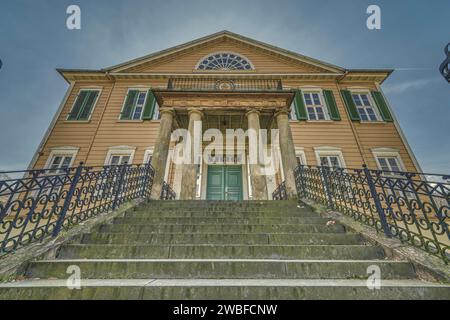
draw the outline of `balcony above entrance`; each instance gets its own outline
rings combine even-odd
[[[168,90],[172,90],[176,91],[180,90],[193,91],[270,91],[283,91],[283,88],[281,79],[258,79],[226,78],[171,78],[168,82]]]

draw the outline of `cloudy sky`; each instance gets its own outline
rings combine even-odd
[[[383,86],[404,131],[424,171],[450,174],[450,86],[439,74],[438,67],[444,59],[443,47],[450,41],[450,0],[421,1],[399,0],[391,1],[369,0],[280,0],[276,1],[254,0],[201,1],[191,0],[1,0],[0,21],[0,59],[4,62],[0,74],[0,171],[26,168],[69,85],[56,73],[55,68],[103,68],[225,29],[237,33],[347,68],[395,68],[396,72]],[[70,32],[66,27],[66,8],[73,4],[80,5],[82,12],[82,30]],[[366,28],[366,9],[371,4],[380,5],[382,12],[382,29],[373,31]]]

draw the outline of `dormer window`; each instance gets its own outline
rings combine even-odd
[[[254,68],[250,61],[246,58],[237,54],[231,53],[215,53],[204,58],[199,62],[196,69],[199,70],[214,70],[218,71],[247,70],[253,70]]]

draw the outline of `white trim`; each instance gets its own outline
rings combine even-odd
[[[90,122],[93,113],[94,113],[95,109],[103,90],[103,87],[99,86],[84,86],[79,89],[77,94],[69,111],[65,120],[66,121],[81,123],[85,122],[86,123]],[[90,111],[88,119],[84,120],[79,120],[75,119],[73,120],[69,120],[69,117],[74,107],[77,102],[79,96],[82,91],[98,91],[98,94],[94,102],[91,110]]]
[[[405,135],[389,102],[381,88],[381,86],[377,83],[376,82],[376,86],[378,90],[382,95],[385,100],[388,109],[390,113],[393,120],[394,125],[397,130],[404,145],[412,161],[416,168],[416,169],[419,173],[423,173],[423,171],[409,144]]]
[[[49,169],[52,163],[54,158],[57,156],[71,156],[72,158],[69,167],[72,167],[76,157],[80,148],[79,147],[65,146],[63,147],[56,147],[52,148],[48,157],[44,169]]]
[[[109,148],[106,156],[104,165],[108,165],[110,164],[110,160],[113,155],[129,155],[130,159],[128,164],[132,164],[133,162],[136,147],[123,145],[124,146],[114,146]]]
[[[251,60],[246,57],[246,56],[235,52],[229,51],[219,51],[211,53],[210,53],[201,58],[197,64],[196,65],[194,69],[196,71],[198,70],[203,72],[214,71],[214,70],[199,69],[199,67],[205,59],[206,59],[211,56],[213,56],[219,54],[226,54],[235,55],[240,57],[244,59],[250,64],[251,68],[250,70],[229,70],[234,72],[239,71],[254,71],[255,69],[255,67]],[[216,71],[221,71],[219,70],[218,70]]]
[[[346,165],[344,157],[341,148],[329,146],[321,146],[319,147],[315,147],[314,150],[317,163],[318,166],[321,166],[320,156],[338,156],[342,166],[342,168],[346,168]]]
[[[37,161],[42,151],[50,136],[50,135],[54,128],[66,104],[69,97],[72,92],[75,85],[75,82],[70,82],[70,85],[65,94],[52,120],[34,154],[28,166],[28,170],[32,170],[36,164]]]

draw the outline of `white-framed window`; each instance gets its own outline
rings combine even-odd
[[[307,164],[306,160],[306,156],[303,148],[300,148],[296,147],[295,149],[295,153],[298,165],[305,165]]]
[[[292,102],[290,110],[290,113],[288,115],[289,120],[298,120],[295,108],[295,104],[296,103]]]
[[[378,112],[376,105],[373,100],[371,96],[370,92],[364,92],[352,91],[351,93],[353,101],[355,104],[358,113],[360,117],[361,121],[381,121],[381,118]]]
[[[142,115],[145,104],[147,97],[147,91],[139,91],[139,92],[134,105],[131,118],[133,120],[140,120],[142,117]]]
[[[406,179],[398,172],[405,172],[405,167],[402,160],[400,155],[397,149],[389,148],[378,148],[371,150],[374,156],[379,170],[382,170],[384,176],[396,178],[401,179]],[[399,183],[394,191],[395,195],[402,197],[406,196],[407,199],[417,199],[414,193],[407,190],[400,191],[399,187],[400,185]],[[392,190],[387,187],[385,189],[388,194],[392,194]],[[403,184],[406,185],[406,183]]]
[[[98,100],[101,93],[101,89],[93,88],[82,88],[79,92],[72,106],[71,110],[68,115],[66,120],[71,121],[89,121],[94,110]]]
[[[135,147],[127,146],[116,146],[118,147],[113,147],[109,148],[106,158],[105,163],[105,165],[122,165],[126,163],[128,164],[132,164],[134,156],[135,151]]]
[[[200,154],[198,163],[200,163],[196,165],[197,170],[196,187],[196,197],[199,198],[201,197],[201,186],[202,182],[203,166],[202,156]]]
[[[329,116],[327,108],[321,90],[305,90],[303,93],[303,97],[309,121],[310,120],[329,120]]]
[[[153,156],[153,149],[147,149],[146,151],[145,149],[143,164],[151,164],[151,163]]]
[[[342,152],[340,148],[332,147],[316,147],[315,150],[317,162],[319,166],[324,166],[329,167],[333,169],[340,168],[345,168],[345,163],[344,158]]]
[[[50,169],[50,172],[57,173],[63,172],[63,170],[72,167],[76,156],[80,148],[74,147],[60,147],[56,148],[52,148],[49,157],[45,166],[46,169]]]
[[[389,156],[378,156],[377,159],[380,169],[384,171],[392,171],[397,172],[402,171],[397,157]]]
[[[405,171],[405,168],[399,153],[398,149],[390,148],[376,148],[371,150],[372,152],[377,164],[379,170],[390,172],[390,171],[399,172]]]
[[[123,104],[122,110],[120,116],[120,120],[143,120],[143,117],[146,106],[149,103],[154,103],[154,108],[151,115],[151,119],[146,118],[146,120],[160,120],[160,115],[159,106],[154,96],[150,93],[148,88],[129,88]],[[146,107],[151,107],[151,104]],[[151,101],[149,99],[155,99]],[[150,110],[147,111],[150,112]]]
[[[154,111],[152,117],[151,121],[152,120],[160,120],[161,118],[160,110],[159,105],[157,101],[155,101]]]

